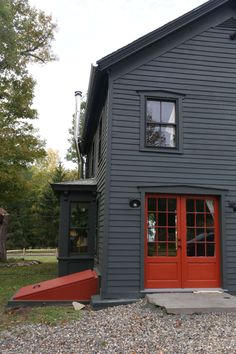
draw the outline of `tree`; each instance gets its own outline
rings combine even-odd
[[[22,77],[22,80],[12,81],[8,86],[7,94],[4,100],[0,100],[0,144],[1,148],[0,161],[0,187],[1,203],[7,204],[21,192],[24,184],[22,173],[27,167],[31,163],[36,159],[45,156],[44,146],[43,148],[44,143],[38,138],[32,124],[28,122],[29,119],[33,119],[35,116],[35,111],[30,108],[33,97],[33,87],[31,78]]]
[[[48,149],[45,156],[37,160],[34,164],[24,171],[24,193],[22,197],[15,200],[12,200],[9,206],[11,212],[9,229],[7,241],[8,248],[24,248],[31,247],[42,246],[45,244],[41,240],[41,227],[42,221],[40,218],[39,212],[41,200],[43,195],[49,186],[59,162],[59,156],[58,152],[51,149]]]
[[[2,208],[0,208],[0,261],[6,261],[7,256],[6,247],[6,238],[8,222],[8,213]]]
[[[33,126],[32,122],[37,116],[37,112],[31,107],[33,102],[35,82],[29,74],[27,66],[31,62],[44,63],[55,59],[51,49],[51,43],[54,38],[54,33],[56,26],[51,22],[51,17],[46,15],[41,11],[29,6],[28,0],[0,0],[0,35],[1,39],[0,44],[0,144],[1,148],[0,163],[0,186],[1,202],[9,201],[18,189],[22,189],[21,171],[36,159],[45,155],[44,146],[44,142],[39,139]]]
[[[8,231],[7,244],[8,249],[34,247],[55,247],[57,243],[57,239],[59,220],[59,201],[52,189],[50,184],[53,183],[76,179],[77,175],[77,170],[66,170],[60,161],[58,152],[48,148],[46,156],[38,160],[30,167],[24,171],[25,188],[23,197],[11,201],[10,209],[11,213]]]
[[[28,73],[27,64],[32,61],[45,62],[54,58],[51,52],[51,42],[55,25],[51,23],[50,18],[42,12],[30,7],[28,1],[16,0],[0,0],[0,32],[1,38],[0,53],[0,144],[2,152],[0,158],[0,185],[1,203],[8,202],[17,192],[22,190],[22,183],[21,172],[27,165],[45,154],[43,147],[44,143],[36,136],[33,125],[29,121],[37,117],[37,112],[31,108],[33,97],[33,92],[35,83]]]
[[[50,184],[48,184],[45,189],[40,199],[38,207],[38,215],[40,222],[40,241],[44,246],[49,247],[53,247],[57,246],[57,239],[59,227],[59,210],[60,212],[59,200],[53,191]],[[63,182],[66,178],[66,172],[61,162],[59,161],[58,165],[55,169],[51,179],[51,183]]]
[[[52,51],[51,44],[54,37],[56,26],[52,21],[51,16],[47,16],[44,12],[30,6],[27,0],[0,0],[0,33],[1,37],[0,52],[0,74],[9,77],[9,71],[13,71],[16,75],[20,75],[23,71],[27,73],[27,69],[26,65],[30,62],[44,63],[56,59]]]
[[[52,180],[52,176],[54,175],[55,171],[55,170],[58,166],[60,162],[60,159],[58,151],[50,148],[46,150],[46,156],[44,156],[36,161],[29,169],[30,173],[31,187],[31,191],[34,190],[37,195],[41,195],[45,189]]]
[[[57,165],[52,169],[53,166],[52,159],[47,167],[48,174],[48,178],[46,184],[45,183],[46,177],[42,185],[43,189],[39,188],[37,198],[34,199],[38,200],[32,205],[31,210],[31,214],[33,218],[34,218],[30,228],[30,234],[28,240],[31,247],[39,246],[42,247],[56,247],[57,243],[59,227],[59,213],[60,209],[59,200],[55,194],[51,186],[51,183],[56,183],[70,180],[75,178],[76,174],[76,170],[66,170],[60,160],[58,160]],[[33,179],[35,182],[35,177],[37,178],[35,173]]]
[[[22,199],[27,188],[27,184],[24,177],[28,168],[37,158],[41,158],[45,155],[44,142],[39,139],[33,126],[32,122],[37,116],[37,112],[31,107],[33,99],[35,82],[29,74],[27,65],[30,63],[45,63],[55,59],[52,50],[51,45],[56,27],[49,16],[29,5],[28,0],[0,0],[0,114],[0,145],[1,149],[0,160],[0,205],[11,211],[11,205]]]
[[[80,175],[79,166],[79,162],[77,153],[76,148],[75,138],[74,134],[75,124],[75,115],[73,115],[72,121],[72,125],[70,129],[69,130],[69,137],[68,141],[70,145],[67,151],[66,158],[67,161],[71,161],[73,163],[77,164],[78,170],[78,179]],[[80,118],[79,131],[79,135],[82,136],[84,127],[84,123],[86,106],[86,101],[87,100],[83,99],[80,106]]]

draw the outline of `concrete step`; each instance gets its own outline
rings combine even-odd
[[[182,314],[205,313],[215,313],[236,312],[236,296],[230,295],[230,294],[218,291],[214,292],[213,291],[209,292],[205,291],[203,292],[181,293],[166,293],[150,294],[146,295],[148,302],[157,306],[165,308],[166,312],[170,314]]]

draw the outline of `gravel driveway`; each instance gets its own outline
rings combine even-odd
[[[100,353],[123,354],[157,354],[200,353],[205,354],[209,353],[220,354],[227,353],[232,354],[236,353],[236,313],[225,314],[183,315],[168,315],[163,311],[146,303],[146,299],[138,302],[139,303],[123,306],[119,306],[98,311],[83,310],[80,320],[55,327],[51,327],[39,324],[35,325],[25,325],[0,333],[0,353],[6,354],[11,353],[37,353],[48,354],[65,353],[96,354]]]

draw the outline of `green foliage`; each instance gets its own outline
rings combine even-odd
[[[37,113],[32,107],[35,83],[28,72],[27,65],[32,62],[45,63],[55,59],[51,49],[51,45],[56,27],[52,22],[51,17],[46,15],[41,11],[29,6],[28,0],[0,0],[0,113],[0,144],[1,148],[0,161],[0,184],[1,206],[7,206],[10,201],[20,198],[20,194],[27,189],[24,183],[24,174],[27,167],[37,159],[41,158],[45,155],[44,146],[44,142],[39,139],[31,121],[37,118]]]
[[[62,164],[59,160],[57,166],[51,172],[49,183],[46,184],[41,192],[38,197],[38,203],[34,209],[34,214],[38,220],[34,225],[37,225],[33,233],[32,226],[31,228],[34,241],[38,239],[37,246],[46,247],[57,247],[58,241],[59,219],[60,207],[58,198],[53,191],[51,187],[51,183],[56,183],[61,182],[72,179],[71,177],[76,174],[76,171],[66,171]],[[31,245],[32,247],[32,240]]]
[[[60,210],[59,201],[52,189],[50,185],[48,184],[42,194],[39,200],[38,209],[38,216],[40,223],[40,230],[36,230],[40,239],[39,245],[49,247],[53,247],[57,246],[57,239],[59,227],[59,214]],[[63,167],[61,162],[59,162],[52,176],[51,183],[63,182],[66,178],[66,173]]]
[[[75,140],[74,135],[75,117],[75,115],[73,115],[72,121],[72,125],[70,129],[69,130],[69,137],[68,141],[70,145],[71,146],[67,149],[66,160],[78,164],[78,156],[77,156]]]
[[[0,145],[1,149],[0,160],[0,207],[4,207],[10,213],[10,222],[9,235],[12,243],[21,246],[35,243],[35,240],[31,225],[36,225],[37,218],[34,212],[35,206],[43,189],[39,192],[32,183],[33,177],[32,166],[36,160],[44,161],[45,154],[44,143],[39,137],[33,125],[33,121],[37,118],[37,112],[32,107],[35,83],[28,71],[28,63],[46,63],[55,59],[51,46],[56,28],[50,16],[39,10],[30,6],[28,0],[0,0],[0,121]]]
[[[0,186],[1,204],[6,207],[12,199],[16,200],[26,188],[24,179],[26,170],[29,164],[33,162],[35,159],[43,157],[45,153],[43,146],[44,144],[36,135],[32,124],[27,121],[30,119],[34,119],[36,115],[36,111],[30,108],[33,100],[33,88],[34,84],[31,78],[25,76],[18,80],[13,80],[8,82],[7,92],[5,90],[5,99],[0,99],[0,144],[2,153],[0,155]]]
[[[51,187],[51,183],[61,182],[67,180],[71,180],[75,179],[77,172],[72,170],[67,171],[60,162],[58,152],[49,149],[46,156],[40,159],[33,165],[27,169],[24,175],[25,187],[24,193],[21,198],[12,201],[8,205],[8,210],[10,214],[10,221],[7,244],[7,249],[35,247],[57,247],[57,238],[59,227],[59,201]]]
[[[31,181],[32,183],[31,190],[34,189],[35,190],[37,195],[42,193],[52,180],[52,177],[60,161],[59,152],[52,149],[48,149],[45,156],[37,160],[29,169],[29,170],[31,174]]]
[[[0,0],[0,34],[1,38],[0,51],[0,71],[2,76],[4,73],[6,78],[11,77],[11,74],[20,75],[23,73],[27,72],[26,65],[30,62],[44,63],[56,59],[52,52],[51,45],[53,39],[56,26],[52,21],[51,16],[47,16],[45,13],[30,6],[27,0]]]
[[[41,230],[39,212],[39,208],[40,200],[46,188],[48,187],[59,161],[58,153],[52,150],[48,150],[47,154],[36,162],[35,164],[29,167],[22,173],[23,177],[22,190],[18,198],[12,198],[8,203],[8,211],[10,214],[10,220],[7,244],[8,249],[11,248],[36,247],[40,244]]]

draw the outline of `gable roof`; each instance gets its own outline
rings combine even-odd
[[[155,43],[176,31],[206,15],[227,3],[235,5],[235,0],[209,0],[209,1],[161,27],[145,35],[125,46],[97,61],[97,66],[92,66],[90,76],[86,111],[85,116],[85,122],[81,146],[83,153],[86,153],[86,149],[90,142],[89,138],[95,128],[97,118],[96,114],[99,113],[99,104],[105,100],[107,85],[107,69],[134,54]],[[103,96],[100,95],[102,91]]]
[[[164,37],[179,29],[196,20],[200,17],[207,14],[228,2],[231,2],[231,0],[210,0],[198,7],[172,21],[157,29],[143,36],[127,45],[108,55],[104,57],[97,61],[97,63],[100,69],[103,70],[113,65],[129,56],[158,41]]]

